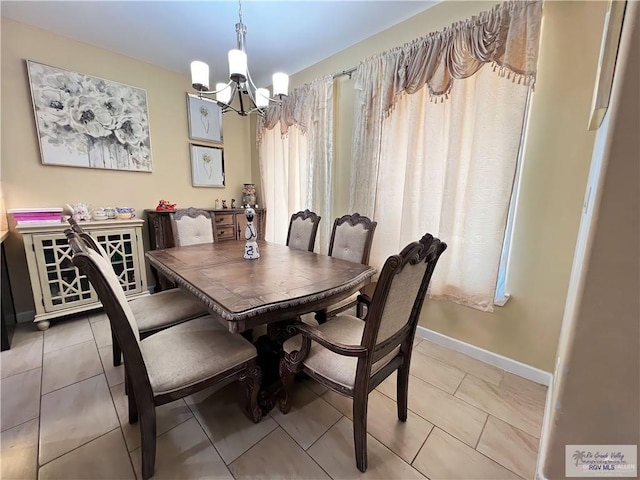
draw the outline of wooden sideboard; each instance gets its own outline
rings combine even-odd
[[[242,239],[247,222],[244,209],[217,209],[203,208],[202,210],[212,213],[214,218],[214,237],[216,242]],[[152,250],[175,247],[171,220],[172,212],[148,209],[144,211],[146,215],[149,235],[149,249]],[[265,240],[266,212],[265,208],[257,208],[254,223],[258,230],[258,240]],[[173,283],[152,268],[156,281],[156,291],[163,290],[173,287]]]

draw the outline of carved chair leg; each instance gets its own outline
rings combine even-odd
[[[279,400],[279,409],[283,414],[287,414],[291,408],[291,402],[293,391],[295,372],[293,371],[291,366],[285,357],[280,360],[279,369],[280,378],[283,384],[283,390]]]
[[[362,302],[357,302],[356,305],[356,316],[361,319],[364,319],[364,310],[365,304]]]
[[[240,376],[239,381],[245,392],[245,402],[244,409],[249,419],[256,423],[258,423],[262,417],[262,410],[258,404],[258,393],[259,393],[262,376],[262,372],[260,367],[256,365],[250,365],[246,371]]]
[[[397,407],[398,419],[403,422],[406,422],[407,418],[408,398],[409,367],[409,362],[405,360],[404,364],[400,366],[397,372]]]
[[[156,422],[155,407],[152,403],[145,408],[140,413],[141,445],[142,443],[142,472],[143,480],[147,480],[153,476],[155,468],[156,446]]]
[[[357,468],[362,472],[366,472],[367,466],[367,412],[368,396],[366,391],[360,391],[355,390],[353,400],[353,414],[354,440],[356,463]]]
[[[121,350],[115,335],[114,334],[112,330],[112,344],[113,362],[113,366],[116,367],[120,365],[122,361],[122,357]]]

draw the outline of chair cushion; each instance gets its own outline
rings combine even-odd
[[[214,242],[213,227],[211,219],[200,215],[195,218],[189,216],[185,216],[175,220],[177,231],[177,235],[179,246],[184,246]]]
[[[213,377],[256,357],[256,348],[240,335],[231,333],[226,329],[212,316],[208,315],[165,329],[140,341],[140,348],[148,373],[151,386],[155,395],[165,394]]]
[[[335,231],[333,247],[331,257],[338,258],[358,263],[363,263],[363,259],[369,231],[363,224],[359,223],[354,226],[346,222],[336,227]]]
[[[347,357],[332,352],[316,342],[312,341],[311,349],[303,364],[310,369],[324,377],[347,388],[354,388],[355,379],[358,357]],[[339,314],[316,328],[327,337],[339,343],[350,345],[361,345],[365,322],[358,318],[347,314]],[[299,334],[284,342],[283,348],[286,353],[301,349],[303,335]],[[395,350],[374,364],[371,371],[372,375],[382,368],[394,358],[399,350]]]
[[[288,242],[288,246],[293,249],[303,250],[307,251],[309,249],[309,245],[313,231],[314,223],[311,218],[304,219],[300,218],[296,218],[291,224],[289,241]]]
[[[329,316],[333,311],[344,309],[345,307],[354,305],[357,303],[357,299],[360,294],[359,291],[346,298],[334,304],[329,306],[326,310]]]
[[[204,305],[193,296],[177,288],[130,300],[129,304],[134,315],[140,332],[147,332],[164,328],[207,314],[207,310]]]

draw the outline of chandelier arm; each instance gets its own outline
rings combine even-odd
[[[263,109],[259,107],[256,107],[246,112],[248,116],[249,115],[253,113],[257,113],[259,116],[264,117],[265,115],[264,109]]]
[[[249,72],[247,68],[247,76],[249,83],[248,88],[246,89],[248,95],[254,104],[254,106],[256,105],[255,92],[257,88],[252,80]],[[252,88],[249,87],[254,87],[252,91]]]
[[[241,115],[242,115],[242,112],[231,105],[227,104],[222,104],[222,112],[223,114],[230,110],[231,110]]]
[[[266,98],[270,101],[268,102],[274,103],[280,105],[282,102],[282,98],[277,98],[269,96]],[[249,81],[251,86],[253,86],[254,90],[254,92],[258,88],[253,81],[250,74],[249,70],[247,68],[247,77]],[[255,98],[251,97],[255,105]],[[251,92],[251,89],[248,89],[249,92]],[[258,108],[260,107],[255,107]]]
[[[220,92],[228,87],[233,83],[236,83],[232,80],[230,80],[225,86],[225,87],[219,90],[214,90],[198,91],[199,96],[201,96],[205,94],[209,95],[214,94],[216,94]]]

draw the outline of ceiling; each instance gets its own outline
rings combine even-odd
[[[3,16],[90,44],[188,75],[190,62],[197,59],[209,63],[211,84],[228,78],[227,51],[236,47],[235,25],[238,21],[238,4],[235,0],[210,1],[2,1],[0,11]],[[247,28],[246,45],[250,73],[258,86],[271,85],[271,74],[277,71],[293,74],[402,21],[434,5],[439,1],[414,0],[410,1],[338,1],[304,1],[300,0],[280,1],[245,0],[242,5],[243,22]]]

